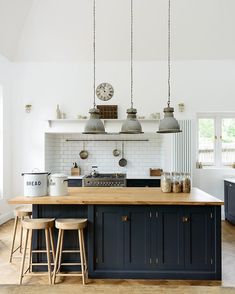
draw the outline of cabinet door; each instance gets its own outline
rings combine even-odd
[[[151,240],[150,236],[151,226],[151,216],[149,207],[137,206],[130,207],[125,207],[125,215],[126,219],[124,219],[125,237],[124,246],[125,250],[124,252],[125,264],[125,268],[129,269],[142,271],[151,267]]]
[[[213,233],[213,230],[215,218],[213,214],[213,208],[201,206],[197,207],[191,207],[185,210],[185,215],[188,219],[188,221],[184,223],[185,233],[185,268],[195,270],[211,270],[214,265],[214,253],[212,249],[213,245],[215,241],[215,237]]]
[[[225,217],[230,221],[235,224],[235,183],[225,182]]]
[[[97,206],[95,213],[95,268],[105,270],[115,270],[122,269],[124,264],[123,255],[123,224],[122,219],[123,211],[122,207],[114,206]]]
[[[178,206],[163,206],[156,212],[157,218],[154,234],[156,234],[156,264],[159,269],[167,269],[171,270],[182,269],[184,268],[184,249],[183,226],[182,220],[183,214],[183,210]]]

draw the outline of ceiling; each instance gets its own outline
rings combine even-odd
[[[71,62],[92,60],[92,6],[93,0],[0,0],[0,53],[15,62]],[[235,9],[235,0],[172,0],[172,58],[179,60],[210,59],[235,59],[235,35],[234,31],[235,23],[234,13]],[[104,61],[114,60],[123,61],[129,60],[130,54],[130,0],[96,0],[97,12],[97,59]],[[167,0],[134,0],[134,59],[142,61],[161,60],[166,59],[167,43]]]

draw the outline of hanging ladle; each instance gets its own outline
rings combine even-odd
[[[120,155],[120,151],[117,147],[117,143],[116,142],[116,147],[113,151],[113,155],[116,157]]]
[[[85,150],[85,144],[83,141],[83,148],[82,152],[81,150],[79,154],[81,159],[87,159],[88,157],[88,151]]]

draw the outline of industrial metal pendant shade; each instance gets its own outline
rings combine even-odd
[[[121,132],[119,133],[130,134],[136,134],[143,133],[142,130],[141,124],[140,123],[136,117],[137,110],[135,108],[131,107],[130,109],[127,109],[127,118],[122,125]]]
[[[136,113],[137,115],[137,111],[134,107],[133,109],[133,0],[131,0],[131,106],[128,110],[127,108],[127,118],[122,125],[121,132],[119,133],[128,134],[138,134],[143,133],[141,125],[137,118]]]
[[[96,92],[96,4],[95,0],[93,0],[93,75],[94,79],[93,88],[93,108],[89,110],[90,116],[90,117],[85,126],[84,134],[106,134],[105,130],[104,125],[101,119],[100,118],[100,111],[96,106],[96,96],[95,98]]]
[[[89,110],[90,116],[90,117],[85,126],[84,134],[103,134],[107,133],[105,131],[104,125],[100,118],[100,110],[95,107]]]
[[[176,133],[181,132],[180,127],[178,122],[174,117],[174,108],[167,106],[168,107],[164,108],[164,117],[160,122],[159,126],[159,130],[158,133]]]
[[[167,106],[164,110],[164,117],[160,122],[159,127],[159,131],[156,133],[177,133],[181,132],[180,127],[178,122],[174,117],[174,108],[170,106],[171,87],[171,83],[170,79],[171,75],[171,61],[170,57],[171,41],[171,29],[171,0],[169,0],[168,3],[168,99]]]

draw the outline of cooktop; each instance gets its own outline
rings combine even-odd
[[[105,178],[110,179],[108,178],[113,179],[117,178],[120,179],[124,179],[126,178],[126,174],[122,173],[100,173],[94,176],[90,175],[87,175],[83,178],[88,178],[101,179]]]

